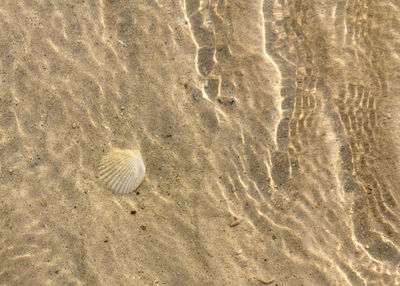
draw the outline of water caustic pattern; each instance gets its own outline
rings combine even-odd
[[[398,41],[400,37],[400,7],[398,1],[284,1],[248,0],[103,1],[2,1],[0,9],[0,285],[400,285],[399,157],[400,62]],[[147,174],[139,188],[129,195],[114,194],[96,177],[98,162],[111,147],[141,151]]]

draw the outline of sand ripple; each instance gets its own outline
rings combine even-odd
[[[399,159],[399,69],[400,5],[395,1],[255,1],[239,0],[127,1],[50,1],[24,2],[4,1],[0,6],[0,214],[0,285],[362,285],[396,285],[400,282]],[[123,196],[112,194],[96,178],[97,161],[111,147],[141,150],[146,166],[146,178],[134,194]]]

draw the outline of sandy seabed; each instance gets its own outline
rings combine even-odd
[[[400,172],[399,168],[400,116],[400,5],[398,1],[225,0],[49,1],[5,1],[0,4],[0,285],[375,285],[400,285]],[[100,158],[112,147],[141,150],[147,169],[145,180],[135,192],[127,195],[114,194],[98,179],[97,168]]]

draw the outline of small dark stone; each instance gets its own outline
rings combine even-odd
[[[135,215],[136,214],[136,210],[134,210],[130,211],[130,213],[131,215]]]
[[[104,243],[107,243],[108,241],[109,240],[104,240]]]
[[[219,99],[218,97],[218,101],[221,105],[222,104],[226,106],[230,106],[228,105],[233,106],[235,103],[235,99],[233,98],[224,97],[220,97]]]
[[[144,231],[148,228],[144,225],[141,225],[140,228]]]
[[[140,195],[140,192],[136,192],[136,195]]]

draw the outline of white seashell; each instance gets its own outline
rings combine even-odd
[[[114,148],[104,155],[99,165],[99,177],[113,192],[120,193],[129,193],[135,190],[143,181],[145,174],[145,166],[143,162],[142,156],[139,150],[123,150]]]

